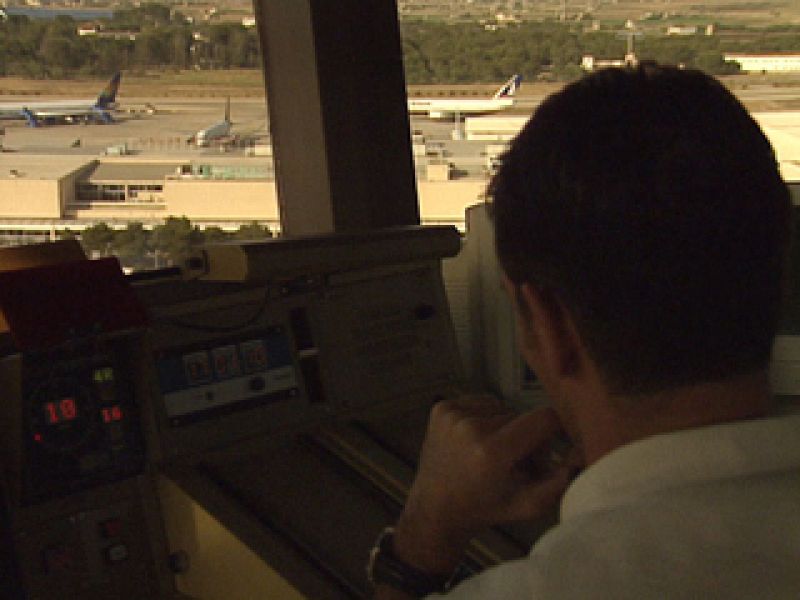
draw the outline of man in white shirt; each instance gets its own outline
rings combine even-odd
[[[634,69],[609,69],[586,77],[547,99],[512,144],[489,188],[494,202],[496,246],[508,290],[516,305],[521,352],[547,391],[553,407],[515,416],[491,398],[461,399],[437,404],[432,413],[416,479],[397,525],[374,550],[371,570],[379,599],[406,599],[438,592],[453,598],[800,598],[800,416],[775,417],[766,372],[784,293],[791,205],[768,140],[737,100],[719,83],[699,72],[646,64]],[[448,581],[470,539],[485,526],[540,516],[560,500],[560,523],[535,544],[528,556],[476,575],[449,591]],[[566,434],[574,448],[554,461],[555,440]]]

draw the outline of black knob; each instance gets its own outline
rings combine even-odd
[[[414,310],[414,314],[417,320],[427,320],[432,318],[437,315],[437,310],[435,306],[430,304],[419,304]]]
[[[168,560],[168,566],[173,573],[178,574],[186,573],[190,567],[190,558],[187,552],[183,550],[179,550],[170,554]]]
[[[265,378],[258,376],[252,378],[249,382],[249,387],[251,391],[256,392],[260,392],[264,390],[266,386]]]

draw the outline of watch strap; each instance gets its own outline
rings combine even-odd
[[[425,572],[401,560],[395,555],[393,546],[394,528],[388,526],[380,534],[370,554],[370,558],[367,570],[369,581],[374,585],[383,584],[403,592],[415,598],[422,598],[430,594],[446,592],[451,586],[451,577],[436,575]]]

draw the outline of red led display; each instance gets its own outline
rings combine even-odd
[[[53,425],[62,422],[66,422],[74,420],[77,416],[77,405],[74,397],[66,397],[57,402],[48,402],[44,404],[44,411],[48,424]]]
[[[123,414],[120,405],[114,405],[114,406],[102,408],[102,414],[104,423],[110,423],[122,420]]]

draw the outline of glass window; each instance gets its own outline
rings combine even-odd
[[[269,236],[279,231],[259,43],[252,4],[235,0],[215,7],[210,4],[131,3],[112,0],[111,4],[88,8],[69,5],[10,5],[0,23],[0,77],[5,77],[0,105],[0,116],[5,117],[0,142],[7,151],[1,158],[0,185],[19,190],[25,181],[48,180],[57,185],[24,187],[31,202],[19,203],[12,192],[0,194],[0,244],[17,244],[77,236],[90,256],[118,255],[125,268],[140,269],[179,263],[193,245],[238,236],[250,238]]]

